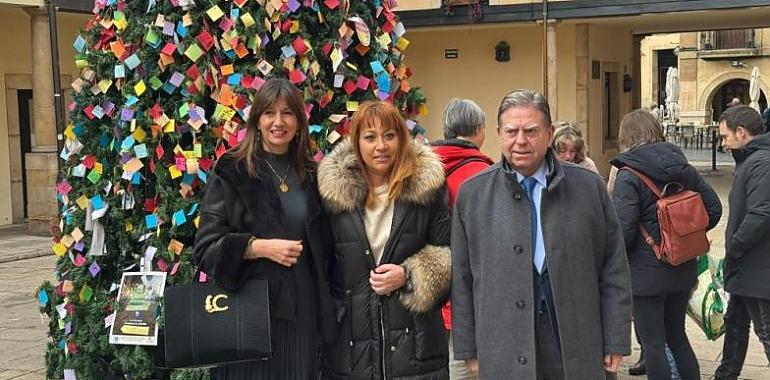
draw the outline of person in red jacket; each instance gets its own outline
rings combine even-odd
[[[473,100],[453,98],[447,104],[444,111],[443,140],[439,140],[432,143],[433,149],[440,156],[446,175],[447,188],[449,195],[449,208],[453,206],[461,185],[469,178],[493,164],[493,160],[479,150],[485,140],[485,113]],[[452,350],[451,331],[451,306],[449,302],[442,309],[445,327],[450,333],[449,350],[450,360],[449,367],[451,380],[464,380],[477,379],[476,374],[468,370],[463,360],[455,360]]]

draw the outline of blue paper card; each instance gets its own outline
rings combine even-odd
[[[158,220],[156,215],[154,214],[150,214],[145,216],[145,223],[147,227],[147,228],[152,229],[157,227],[158,225]]]
[[[98,210],[103,208],[104,206],[103,199],[102,201],[101,195],[96,195],[90,199],[93,210]]]
[[[239,73],[233,73],[235,74],[231,74],[228,78],[228,85],[235,86],[236,86],[240,85],[241,79],[241,74]]]
[[[136,158],[144,158],[148,156],[147,149],[145,144],[141,144],[134,146],[134,150]]]
[[[372,61],[371,60],[370,65],[374,74],[376,74],[380,72],[384,72],[385,70],[381,62],[379,61]]]
[[[125,66],[122,64],[116,64],[114,68],[114,77],[117,78],[125,78]]]
[[[125,63],[129,68],[130,69],[134,69],[141,64],[141,61],[137,55],[138,54],[132,54],[132,55],[128,57],[125,61]]]
[[[80,35],[78,35],[73,44],[74,49],[79,53],[83,53],[84,50],[86,45],[86,40]]]
[[[173,218],[173,223],[178,226],[183,225],[187,220],[185,215],[183,211],[179,210],[174,213]]]
[[[46,291],[41,289],[38,293],[38,300],[41,306],[45,306],[48,303],[49,299],[47,294]]]

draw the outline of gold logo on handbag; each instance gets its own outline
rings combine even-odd
[[[224,311],[228,310],[230,308],[227,305],[221,306],[218,304],[221,299],[227,300],[228,296],[224,294],[220,294],[215,296],[209,295],[206,297],[205,304],[205,308],[208,313],[212,313]]]

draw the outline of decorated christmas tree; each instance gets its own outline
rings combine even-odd
[[[61,210],[53,251],[58,257],[55,283],[43,283],[37,294],[42,311],[50,317],[47,357],[47,378],[98,379],[110,376],[140,379],[170,376],[159,369],[163,346],[155,347],[109,344],[109,327],[115,317],[117,287],[124,272],[147,270],[167,272],[167,285],[190,283],[196,271],[191,253],[197,228],[200,196],[216,159],[243,139],[243,129],[250,105],[250,96],[270,77],[286,77],[304,91],[317,160],[348,132],[350,117],[362,100],[382,99],[396,103],[416,135],[423,131],[413,118],[424,112],[424,97],[409,84],[410,71],[404,64],[404,52],[410,44],[393,10],[394,0],[234,0],[230,1],[158,0],[96,0],[92,17],[73,43],[80,75],[73,85],[57,192]],[[202,373],[186,371],[171,373],[173,378],[197,378]],[[158,319],[163,323],[162,311],[157,310]]]

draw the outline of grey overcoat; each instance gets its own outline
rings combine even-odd
[[[531,252],[530,207],[526,193],[503,163],[499,162],[462,185],[454,210],[452,236],[453,274],[452,304],[454,349],[456,359],[479,358],[481,379],[535,379],[536,375],[533,293],[533,257]],[[575,165],[559,163],[550,151],[546,157],[549,166],[548,185],[542,196],[541,216],[547,264],[553,291],[566,379],[604,379],[603,356],[610,353],[630,355],[631,283],[622,233],[605,185],[599,176]]]

